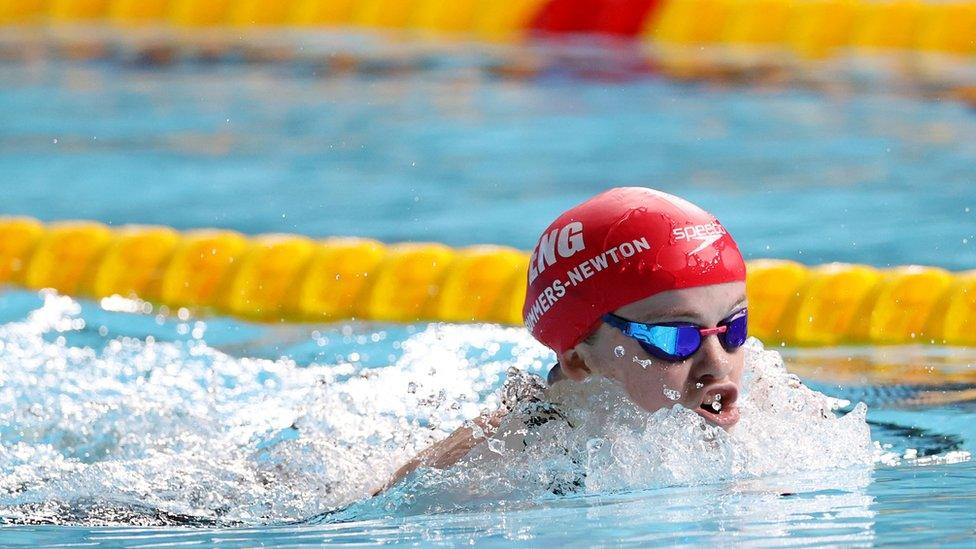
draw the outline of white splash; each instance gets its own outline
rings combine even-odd
[[[663,393],[665,397],[672,401],[676,402],[680,400],[682,394],[678,390],[665,386],[663,388]]]
[[[778,353],[764,350],[757,340],[747,343],[747,378],[744,382],[745,392],[740,399],[741,421],[730,433],[706,423],[698,414],[679,405],[652,413],[637,408],[615,384],[598,378],[581,384],[561,383],[548,390],[549,401],[559,403],[557,417],[525,432],[526,417],[540,417],[538,404],[526,414],[513,416],[498,429],[509,450],[502,454],[475,449],[462,464],[448,471],[428,471],[415,475],[408,483],[385,498],[385,509],[450,509],[448,502],[484,503],[499,498],[522,498],[581,491],[596,493],[629,489],[698,484],[859,466],[870,468],[875,462],[875,451],[865,419],[866,407],[859,405],[842,417],[835,416],[837,401],[797,383],[785,369]],[[406,503],[399,501],[404,493],[423,493],[426,497]]]
[[[521,329],[479,326],[432,326],[402,342],[400,358],[388,368],[365,369],[346,363],[300,367],[289,361],[230,357],[200,341],[167,343],[131,338],[112,339],[102,351],[68,345],[58,334],[85,328],[78,302],[46,292],[43,305],[25,320],[0,326],[0,515],[15,519],[70,521],[79,513],[74,502],[104,509],[77,521],[88,523],[153,523],[156,512],[228,523],[258,523],[299,520],[368,496],[408,459],[482,410],[498,407],[497,389],[508,367],[541,369],[549,354]],[[130,506],[125,514],[105,508]]]
[[[695,412],[677,406],[650,414],[637,408],[609,381],[556,384],[547,395],[566,415],[529,432],[513,420],[500,431],[506,434],[476,448],[466,460],[448,471],[421,470],[380,497],[368,498],[404,462],[472,417],[500,406],[506,370],[541,372],[552,356],[521,329],[482,325],[432,325],[398,343],[400,356],[388,367],[370,369],[344,362],[300,367],[291,361],[231,357],[198,340],[171,343],[131,338],[114,339],[102,350],[70,346],[60,334],[85,328],[76,301],[46,293],[44,305],[23,321],[0,325],[0,513],[7,518],[82,523],[159,524],[160,516],[184,517],[221,524],[295,521],[359,501],[346,513],[369,514],[457,508],[477,502],[524,500],[572,491],[598,492],[771,475],[873,463],[874,453],[862,405],[838,419],[832,411],[837,402],[794,382],[777,354],[752,341],[748,345],[746,392],[739,401],[743,419],[731,434],[707,425]]]

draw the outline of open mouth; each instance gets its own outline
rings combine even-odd
[[[736,404],[738,390],[733,384],[714,386],[707,389],[700,405],[694,410],[711,424],[727,429],[736,424],[739,419],[739,410]]]

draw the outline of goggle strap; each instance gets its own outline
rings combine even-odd
[[[698,330],[702,337],[703,337],[715,334],[724,333],[728,330],[728,325],[719,326],[712,328],[702,329]]]

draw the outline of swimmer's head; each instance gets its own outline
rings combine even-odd
[[[704,337],[698,350],[685,360],[665,359],[650,353],[636,340],[603,321],[608,312],[625,319],[645,323],[687,323],[713,329],[745,307],[745,263],[732,237],[713,215],[678,197],[646,188],[616,188],[600,194],[560,215],[544,232],[532,254],[523,316],[526,326],[538,340],[558,354],[562,377],[579,380],[595,374],[618,381],[635,403],[650,411],[678,404],[700,411],[710,422],[727,427],[735,422],[734,404],[742,371],[743,349],[723,344],[722,335]],[[716,401],[725,411],[711,414]]]

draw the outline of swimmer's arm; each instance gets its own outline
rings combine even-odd
[[[445,469],[451,467],[468,454],[472,449],[491,435],[498,427],[502,418],[505,414],[505,410],[501,409],[487,418],[479,417],[471,421],[482,431],[476,434],[472,428],[465,426],[459,428],[446,438],[431,445],[396,471],[386,484],[375,491],[373,495],[379,494],[400,481],[419,467],[430,467],[440,469]]]

